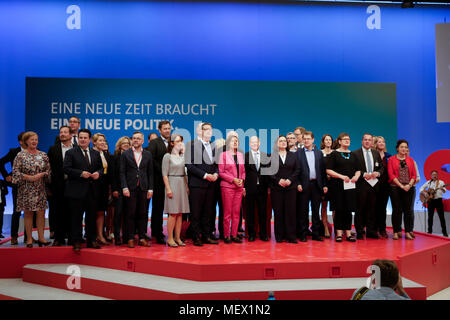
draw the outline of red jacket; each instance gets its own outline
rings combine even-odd
[[[389,183],[393,183],[394,178],[399,178],[399,173],[400,161],[397,157],[396,155],[389,157],[388,166]],[[415,166],[414,160],[410,157],[406,156],[405,161],[408,167],[409,174],[410,180],[413,179],[417,179],[416,167]]]

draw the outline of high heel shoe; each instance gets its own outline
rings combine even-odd
[[[52,242],[48,241],[45,242],[37,241],[39,247],[46,246],[48,246],[52,244]]]
[[[33,244],[32,243],[30,244],[26,244],[26,247],[29,248],[33,248]]]
[[[410,233],[406,232],[408,233],[405,233],[405,239],[410,240],[414,240],[414,236],[413,238]]]
[[[399,240],[399,238],[398,233],[394,233],[393,238],[393,240]]]
[[[174,242],[172,243],[168,241],[167,244],[168,248],[169,247],[175,248],[178,247],[178,244]]]
[[[175,243],[179,246],[183,247],[187,245],[182,241],[181,240],[179,241],[175,241]]]

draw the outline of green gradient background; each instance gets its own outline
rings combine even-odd
[[[215,116],[157,116],[101,115],[102,118],[139,118],[174,119],[174,126],[187,129],[193,134],[194,121],[208,121],[223,132],[227,129],[279,129],[281,134],[285,134],[300,125],[314,132],[318,145],[323,134],[330,133],[335,139],[340,132],[348,132],[352,139],[351,150],[359,148],[363,133],[367,132],[385,137],[388,144],[388,151],[392,153],[397,134],[396,86],[392,83],[356,83],[265,81],[203,80],[110,79],[33,78],[32,78],[26,78],[26,129],[38,132],[40,136],[40,146],[44,151],[52,144],[58,132],[50,129],[50,118],[56,117],[50,113],[50,106],[52,101],[69,102],[140,103],[217,104]],[[103,130],[111,148],[120,136],[131,135],[134,130],[109,131]],[[268,147],[263,143],[263,150]],[[83,120],[85,115],[78,116]]]

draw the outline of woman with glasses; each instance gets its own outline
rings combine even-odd
[[[410,233],[413,231],[411,222],[413,213],[411,206],[411,202],[414,195],[412,188],[414,185],[417,175],[414,160],[408,156],[408,152],[409,146],[407,140],[399,139],[396,146],[397,151],[397,155],[390,157],[388,163],[388,169],[389,181],[391,185],[391,198],[393,210],[392,215],[392,220],[394,236],[393,239],[396,240],[400,239],[402,235],[401,223],[403,218],[405,230],[405,238],[412,241],[414,238]]]
[[[355,182],[359,179],[361,172],[357,161],[353,153],[349,150],[350,142],[350,136],[346,133],[341,133],[336,140],[338,141],[339,147],[329,155],[329,159],[326,164],[327,170],[327,174],[331,176],[334,180],[333,184],[334,188],[334,196],[332,200],[334,202],[335,216],[334,222],[336,233],[335,242],[342,242],[344,230],[346,234],[346,240],[352,242],[357,241],[351,233],[352,221],[352,214],[356,209],[356,193]]]

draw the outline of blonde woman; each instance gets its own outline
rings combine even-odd
[[[96,219],[97,233],[97,242],[101,245],[109,245],[104,236],[104,230],[105,212],[108,206],[108,201],[110,190],[110,186],[112,179],[112,158],[107,150],[107,146],[106,139],[104,135],[100,133],[95,133],[92,138],[93,145],[93,149],[99,152],[101,159],[103,167],[103,175],[95,182],[99,193],[99,197],[97,203],[97,215]]]
[[[38,141],[38,136],[35,132],[29,131],[23,135],[22,140],[27,150],[20,151],[13,162],[12,183],[18,185],[17,206],[17,211],[24,211],[24,220],[26,232],[28,236],[26,245],[29,249],[33,247],[33,240],[31,236],[33,223],[33,212],[37,212],[37,217],[36,221],[38,232],[38,241],[39,247],[44,246],[49,246],[51,242],[46,241],[44,237],[45,215],[45,211],[47,208],[47,200],[45,187],[45,183],[50,174],[50,164],[47,154],[37,149]]]
[[[382,164],[384,168],[383,174],[379,178],[379,193],[377,194],[376,209],[376,223],[378,231],[381,237],[387,239],[388,237],[386,230],[387,205],[390,195],[390,188],[388,172],[387,165],[388,167],[388,161],[391,156],[387,151],[386,146],[386,142],[383,136],[374,136],[374,149],[378,151],[380,155],[382,160]]]
[[[123,219],[124,215],[124,202],[122,190],[120,180],[120,158],[122,153],[127,150],[131,147],[131,140],[128,136],[124,136],[119,138],[115,146],[115,149],[113,157],[113,175],[111,188],[114,204],[114,244],[119,247],[123,243],[128,241],[128,239],[121,239],[121,230],[127,230],[125,225],[122,229],[122,226],[125,223],[126,219]],[[127,232],[122,232],[124,238]]]

